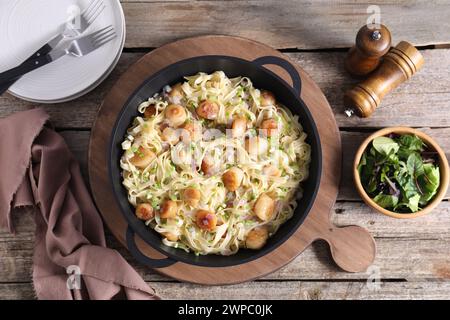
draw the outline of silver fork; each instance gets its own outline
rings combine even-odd
[[[61,50],[53,50],[56,52],[51,52],[49,55],[54,58],[57,59],[64,55],[70,54],[77,57],[81,57],[88,54],[112,40],[117,36],[113,27],[114,26],[109,26],[102,29],[92,33],[84,37],[77,39],[72,40],[69,45]]]
[[[46,55],[38,57],[32,60],[27,61],[19,66],[2,73],[0,73],[0,86],[5,84],[34,70],[52,62],[66,55],[72,55],[76,57],[81,57],[90,53],[116,38],[116,34],[113,26],[109,26],[102,29],[59,46]]]
[[[80,15],[79,17],[75,17],[72,21],[67,22],[64,26],[64,30],[61,35],[65,38],[77,37],[78,36],[85,32],[88,27],[93,23],[106,7],[102,0],[93,0],[89,5]],[[79,22],[79,24],[75,22]],[[79,19],[79,21],[76,20]]]

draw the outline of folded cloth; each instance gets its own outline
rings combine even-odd
[[[104,232],[102,221],[83,182],[78,165],[63,139],[59,134],[45,126],[49,118],[45,111],[39,108],[15,114],[0,120],[0,215],[0,228],[8,228],[10,232],[15,232],[11,217],[11,210],[18,207],[35,206],[36,235],[33,263],[33,281],[36,295],[40,299],[158,299],[155,293],[117,251],[106,248]]]

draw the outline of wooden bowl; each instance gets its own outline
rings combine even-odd
[[[360,146],[355,156],[353,167],[353,175],[356,188],[365,203],[374,209],[384,214],[395,218],[406,219],[422,216],[430,212],[439,204],[446,194],[449,184],[449,165],[444,152],[433,139],[421,131],[407,127],[390,127],[378,131],[369,136]],[[437,152],[439,157],[440,177],[440,185],[438,191],[432,200],[428,204],[425,208],[414,213],[395,213],[379,206],[376,202],[372,200],[363,188],[357,168],[363,153],[372,141],[377,137],[388,135],[392,133],[401,134],[414,134],[423,140],[429,148]]]

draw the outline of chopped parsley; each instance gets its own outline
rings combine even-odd
[[[151,200],[151,204],[150,202],[151,206],[155,209],[158,209],[159,205],[159,203],[158,199],[154,198]]]

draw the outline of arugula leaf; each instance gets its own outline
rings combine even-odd
[[[410,175],[409,176],[409,171],[404,171],[403,173],[398,175],[396,178],[396,180],[399,184],[401,188],[402,194],[402,201],[401,201],[404,206],[409,207],[410,200],[411,198],[414,203],[415,199],[414,196],[418,195],[420,200],[420,192],[422,192],[418,190],[418,186],[414,177]],[[416,207],[413,204],[412,207]],[[411,211],[414,212],[416,211]]]
[[[375,177],[371,177],[367,184],[367,191],[369,194],[374,193],[377,189],[377,182]]]
[[[400,145],[400,147],[403,147],[411,151],[421,151],[423,150],[425,145],[423,141],[418,137],[414,135],[410,135],[406,134],[407,135],[402,135],[398,137],[398,142]]]
[[[428,163],[423,165],[424,173],[420,176],[417,179],[422,188],[423,193],[420,199],[421,204],[427,203],[436,194],[439,187],[440,181],[440,175],[439,168],[430,163]]]
[[[412,152],[418,152],[418,153],[422,152],[425,146],[426,146],[421,139],[414,135],[403,135],[398,138],[398,140],[400,147],[398,153],[399,158],[406,160]]]
[[[391,195],[386,195],[381,193],[376,196],[373,199],[377,204],[384,208],[392,208],[396,206],[399,200],[399,198],[395,196]]]
[[[415,212],[419,210],[419,201],[421,197],[419,194],[415,194],[415,195],[409,198],[408,199],[408,203],[407,205],[412,212]]]
[[[418,154],[414,152],[409,155],[407,161],[407,167],[410,175],[416,178],[420,175],[423,174],[423,162],[419,154]]]
[[[366,191],[370,194],[374,192],[375,191],[377,186],[377,182],[374,174],[376,170],[374,158],[370,157],[367,157],[367,161],[365,161],[364,165],[360,165],[360,175],[362,183],[365,187]]]
[[[372,144],[375,150],[381,154],[386,155],[388,155],[392,153],[390,152],[396,153],[399,149],[399,145],[393,139],[386,137],[378,137],[373,140]]]
[[[361,175],[362,169],[365,165],[366,167],[367,162],[366,155],[364,152],[360,160],[360,162],[357,167],[357,169],[360,175]]]
[[[414,194],[408,199],[404,199],[394,207],[394,211],[401,212],[415,212],[419,210],[419,203],[420,195],[416,194]]]

